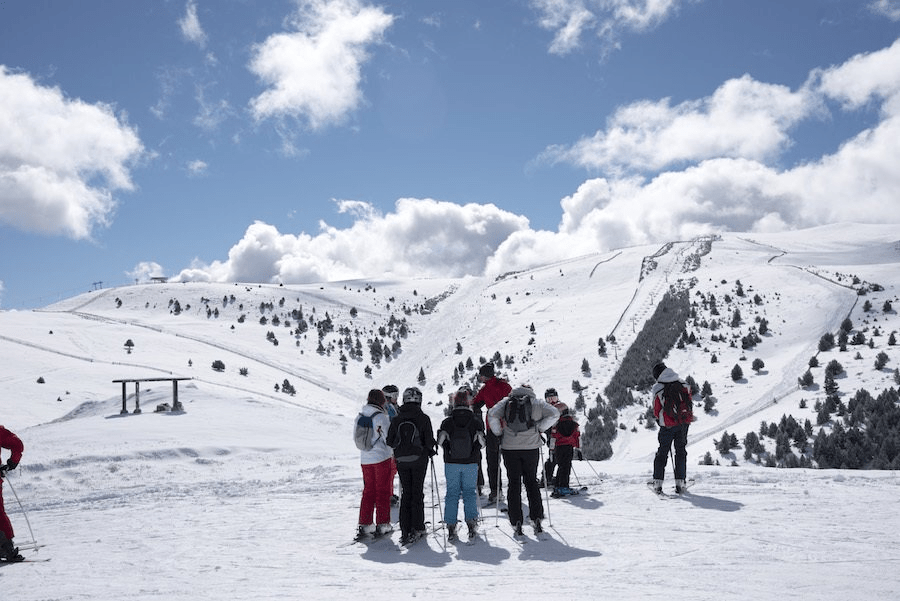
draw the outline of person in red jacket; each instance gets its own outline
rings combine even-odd
[[[471,403],[475,412],[480,412],[482,407],[487,407],[486,415],[499,401],[508,396],[512,389],[511,385],[505,380],[501,379],[496,376],[493,363],[489,362],[480,367],[478,379],[483,384]],[[499,472],[500,460],[500,438],[492,432],[486,421],[486,454],[489,486],[490,490],[488,502],[493,503],[498,500],[498,492],[502,486]]]
[[[10,521],[3,506],[2,485],[3,478],[8,471],[15,469],[21,460],[24,449],[22,441],[14,434],[0,425],[0,448],[9,450],[11,453],[5,465],[0,465],[0,560],[11,562],[23,561],[24,557],[19,554],[18,550],[13,544],[14,532]]]

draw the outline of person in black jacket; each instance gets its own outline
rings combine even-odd
[[[485,445],[484,425],[481,419],[476,417],[470,405],[470,398],[466,390],[461,390],[454,396],[454,405],[451,413],[441,424],[438,430],[437,441],[444,452],[445,476],[447,484],[445,498],[444,521],[447,526],[449,539],[454,541],[457,537],[456,531],[459,500],[461,495],[464,503],[464,515],[470,539],[476,537],[478,512],[476,487],[480,460],[480,450]]]
[[[436,454],[436,443],[430,418],[421,410],[422,393],[416,386],[404,390],[403,401],[397,417],[391,422],[386,441],[388,445],[393,448],[401,485],[400,513],[401,543],[406,544],[412,543],[425,534],[424,499],[424,486],[429,459]]]

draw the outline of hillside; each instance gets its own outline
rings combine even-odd
[[[0,349],[6,365],[0,378],[1,421],[26,441],[26,458],[3,489],[20,541],[27,541],[31,526],[53,563],[1,568],[0,578],[17,599],[345,598],[376,589],[374,600],[476,590],[480,594],[533,594],[535,584],[502,579],[525,568],[540,579],[570,576],[563,592],[639,599],[668,597],[674,585],[701,599],[719,598],[723,592],[799,598],[851,599],[890,598],[900,580],[882,575],[885,562],[893,562],[893,528],[871,507],[894,502],[899,490],[894,471],[770,469],[758,451],[746,460],[741,447],[722,454],[714,447],[726,431],[743,437],[788,415],[830,434],[845,417],[818,425],[816,404],[826,399],[824,371],[832,359],[845,367],[834,379],[845,406],[860,387],[875,395],[893,387],[900,354],[889,336],[900,329],[900,228],[848,225],[774,235],[727,235],[585,256],[492,280],[477,278],[322,283],[308,286],[240,284],[147,284],[90,292],[33,312],[0,311]],[[691,428],[688,470],[698,481],[690,497],[661,502],[644,489],[657,434],[645,427],[646,391],[634,389],[635,404],[621,409],[612,459],[577,463],[575,477],[590,490],[583,498],[550,503],[551,540],[521,544],[508,537],[502,514],[484,513],[485,546],[444,546],[439,533],[414,550],[345,546],[355,523],[361,477],[348,428],[368,389],[392,383],[415,386],[421,370],[427,411],[437,425],[456,374],[471,379],[481,361],[498,355],[512,383],[531,383],[539,394],[552,385],[571,406],[577,399],[571,384],[579,382],[588,410],[604,390],[666,291],[673,286],[690,289],[692,313],[681,343],[664,358],[677,372],[711,388],[714,404]],[[121,378],[188,377],[178,390],[185,411],[154,413],[155,406],[172,401],[170,383],[144,383],[139,391],[143,413],[121,415]],[[819,351],[822,335],[838,332],[849,317],[851,341],[860,333],[865,342]],[[428,519],[440,520],[440,490],[426,489],[438,505]],[[802,389],[797,381],[810,368],[815,383]],[[681,511],[675,527],[660,505]],[[667,565],[673,574],[657,578],[652,565]],[[760,440],[774,457],[776,436]],[[27,525],[9,485],[29,512]],[[437,487],[443,484],[442,463],[436,458]],[[616,340],[600,355],[598,340]],[[717,465],[698,465],[708,451]],[[878,353],[887,355],[885,366],[875,369]],[[734,365],[742,366],[743,377],[732,379]],[[746,577],[734,583],[736,565]],[[795,457],[805,452],[792,442]]]

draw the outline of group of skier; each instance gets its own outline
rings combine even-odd
[[[529,510],[528,518],[536,534],[543,531],[544,510],[540,487],[553,487],[553,497],[575,494],[569,482],[573,460],[582,460],[578,421],[553,388],[548,388],[541,400],[527,384],[514,388],[496,373],[492,362],[480,367],[477,379],[481,385],[475,396],[466,385],[450,396],[450,406],[435,435],[430,419],[422,410],[422,391],[416,387],[405,388],[398,407],[399,389],[393,385],[368,391],[367,403],[359,415],[371,417],[371,448],[360,446],[364,485],[357,529],[357,541],[381,536],[393,530],[390,514],[395,475],[399,475],[401,544],[409,545],[426,534],[424,487],[431,458],[442,450],[446,488],[442,515],[449,539],[456,540],[460,499],[463,503],[463,516],[470,540],[477,535],[479,506],[484,480],[481,463],[483,450],[487,462],[488,506],[501,501],[501,456],[507,476],[507,512],[516,536],[522,535],[525,521],[522,500],[523,485]],[[692,418],[690,390],[674,371],[660,363],[652,368],[655,382],[651,391],[654,415],[660,427],[651,488],[660,494],[670,448],[675,445],[675,480],[677,493],[685,491],[687,430]],[[547,461],[541,464],[542,444],[549,446]],[[682,395],[683,402],[672,402],[671,395]],[[355,436],[360,439],[360,419]]]
[[[401,543],[410,544],[425,535],[424,488],[429,462],[440,450],[443,454],[446,489],[442,517],[450,539],[457,539],[459,501],[463,501],[463,516],[470,539],[477,535],[479,500],[484,479],[481,464],[483,454],[487,458],[488,506],[501,499],[501,456],[508,478],[507,501],[509,520],[517,535],[521,535],[525,517],[522,502],[522,489],[524,485],[531,524],[536,532],[541,532],[544,513],[540,487],[554,485],[554,496],[566,493],[572,458],[581,458],[578,424],[564,403],[560,402],[555,389],[547,389],[543,399],[538,398],[529,385],[514,388],[505,380],[496,376],[493,363],[487,363],[480,368],[478,377],[481,387],[475,396],[466,385],[450,396],[450,406],[435,435],[429,417],[421,410],[422,392],[416,387],[405,388],[398,408],[399,389],[393,385],[369,391],[366,404],[359,415],[372,418],[370,445],[361,446],[363,489],[357,531],[359,540],[391,533],[390,507],[395,470],[400,480],[400,517]],[[550,448],[548,463],[541,464],[542,445],[546,442]],[[539,482],[538,469],[544,473]],[[558,475],[551,477],[555,466]]]

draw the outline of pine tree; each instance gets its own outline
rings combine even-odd
[[[743,372],[739,364],[735,364],[731,371],[731,376],[732,380],[736,382],[743,378]]]

